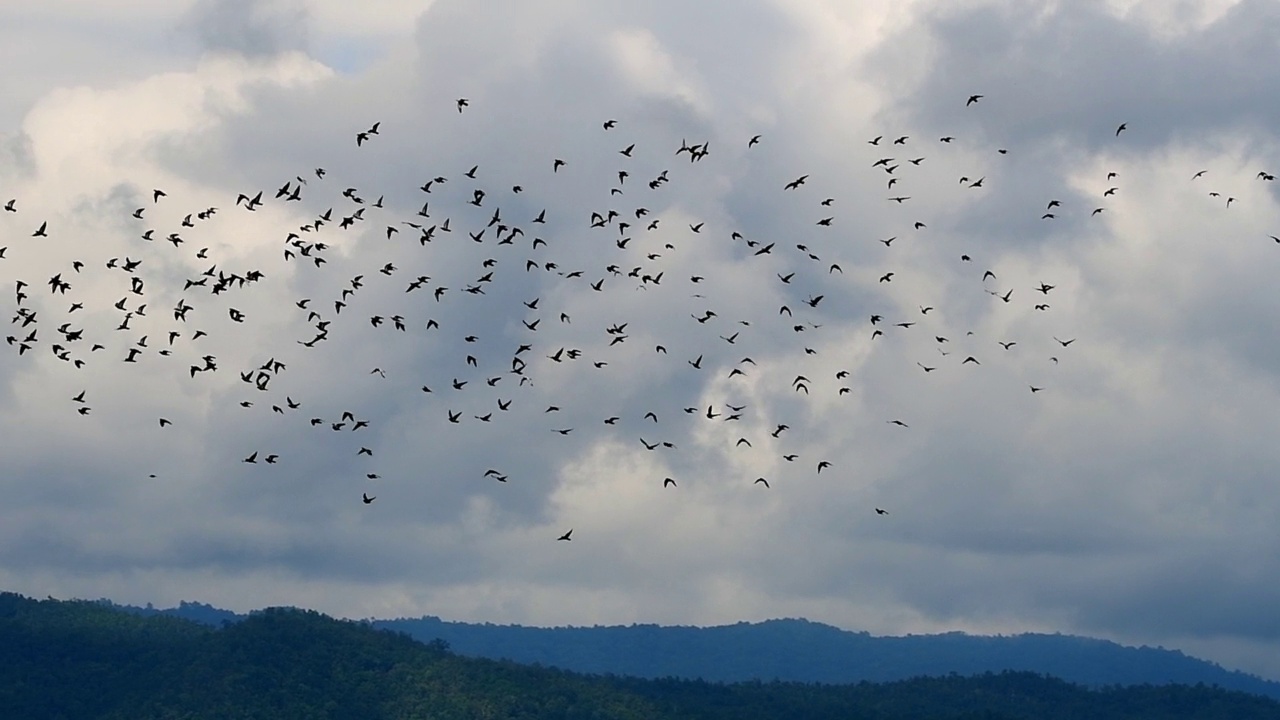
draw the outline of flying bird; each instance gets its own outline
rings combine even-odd
[[[809,175],[803,175],[788,183],[784,186],[784,190],[791,190],[796,189],[805,183]]]

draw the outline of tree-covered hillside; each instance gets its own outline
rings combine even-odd
[[[777,682],[727,685],[703,682],[577,675],[566,671],[453,655],[442,642],[423,644],[403,635],[302,610],[270,609],[219,629],[167,616],[142,617],[92,602],[38,601],[11,594],[0,595],[0,717],[66,719],[324,718],[397,719],[503,718],[720,720],[960,718],[1078,718],[1111,719],[1280,718],[1280,701],[1204,686],[1147,686],[1096,691],[1032,673],[1003,673],[836,686]]]
[[[376,627],[402,632],[424,642],[443,638],[457,654],[549,666],[586,673],[656,678],[671,677],[726,682],[765,680],[832,683],[881,682],[924,676],[967,675],[1014,670],[1050,675],[1090,687],[1173,683],[1214,685],[1280,699],[1280,684],[1162,648],[1122,646],[1113,642],[1077,636],[1037,634],[991,637],[957,633],[880,638],[803,620],[776,620],[706,628],[647,625],[545,628],[452,622],[429,617],[372,621]],[[127,608],[142,615],[169,614],[216,626],[245,617],[201,603],[185,602],[175,609]]]

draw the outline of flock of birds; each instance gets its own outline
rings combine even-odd
[[[265,408],[282,416],[305,411],[305,401],[275,387],[289,366],[310,362],[310,353],[321,353],[339,327],[365,323],[378,331],[414,335],[455,356],[460,376],[409,378],[381,364],[360,372],[417,394],[449,424],[499,422],[546,373],[570,363],[575,373],[629,373],[624,346],[645,343],[641,362],[678,364],[688,373],[722,372],[727,383],[749,376],[757,364],[751,354],[779,332],[791,332],[806,355],[818,355],[817,337],[831,315],[848,320],[821,292],[799,291],[846,275],[837,246],[849,238],[792,243],[754,236],[750,228],[711,228],[706,220],[674,228],[656,207],[672,207],[669,168],[638,178],[638,157],[647,152],[650,163],[702,163],[715,156],[708,141],[661,150],[620,138],[613,159],[616,170],[599,184],[601,205],[586,216],[566,216],[547,206],[521,216],[510,208],[531,203],[522,186],[493,187],[479,164],[452,174],[429,174],[416,189],[422,204],[415,214],[385,202],[381,190],[349,186],[320,166],[290,177],[275,188],[246,190],[225,207],[165,208],[183,202],[157,187],[121,221],[136,226],[137,253],[98,258],[91,248],[49,277],[14,278],[14,309],[6,344],[17,362],[63,362],[68,373],[121,361],[155,374],[163,361],[182,368],[185,382],[200,383],[227,376],[218,358],[220,344],[237,342],[235,329],[256,319],[234,299],[252,286],[286,274],[283,267],[233,269],[220,262],[205,229],[226,213],[257,213],[265,208],[314,208],[305,224],[265,230],[280,233],[280,260],[295,278],[307,272],[332,283],[329,297],[298,297],[289,309],[298,337],[278,338],[281,346],[264,350],[261,364],[237,369],[242,409]],[[707,273],[676,277],[667,272],[691,243],[732,243],[733,261],[769,278],[789,300],[771,317],[731,318],[733,307],[710,307]],[[945,135],[933,143],[884,134],[867,140],[867,170],[881,179],[887,202],[902,208],[902,231],[879,240],[885,266],[875,271],[875,288],[893,283],[903,270],[892,266],[896,241],[929,227],[915,211],[911,185],[929,157],[919,146],[945,148],[956,139]],[[924,374],[981,366],[986,352],[1014,353],[1024,349],[1017,339],[961,336],[934,322],[934,307],[921,303],[915,313],[889,306],[864,315],[866,338],[883,343],[887,334],[925,332],[937,351],[914,362]],[[552,307],[559,282],[588,293],[663,293],[680,312],[620,318],[600,329],[587,349],[555,341],[556,330],[576,322],[566,307]],[[601,413],[596,428],[642,427],[634,439],[650,452],[679,451],[673,439],[662,439],[659,418],[674,414],[691,422],[735,423],[757,412],[744,401],[703,406],[694,401],[676,408],[654,407],[637,418]],[[503,338],[480,337],[478,331],[441,323],[440,309],[491,294],[502,283],[530,287],[529,277],[545,291],[505,307]],[[1025,287],[1011,286],[965,252],[952,259],[994,303],[1025,303],[1027,313],[1043,313],[1047,321],[1059,282],[1049,277]],[[49,244],[75,245],[55,219],[27,217],[22,197],[5,202],[2,229],[29,228],[22,247],[0,247],[39,255]],[[834,226],[839,199],[815,191],[807,173],[777,180],[777,191],[812,209],[819,234]],[[793,418],[765,418],[750,417],[761,433],[742,432],[732,448],[769,444],[787,464],[802,461],[800,452],[786,446]],[[592,431],[556,421],[572,402],[580,415],[609,401],[568,392],[559,403],[529,410],[545,417],[548,438]],[[431,252],[442,245],[485,257],[470,275],[436,277]],[[849,370],[839,370],[831,380],[795,373],[788,390],[798,397],[820,392],[851,393]],[[360,432],[381,421],[346,409],[339,416],[309,416],[309,426],[331,432]],[[1120,188],[1112,172],[1096,206],[1077,209],[1047,197],[1039,219],[1049,223],[1066,211],[1098,216]],[[556,241],[571,228],[592,234],[592,253],[606,247],[616,258],[599,266],[569,267],[592,254]],[[124,292],[117,302],[102,302],[87,289],[90,273],[104,274]],[[677,347],[653,340],[677,322],[697,332],[698,345]],[[160,249],[187,267],[209,266],[159,293],[152,286],[172,280],[171,261],[155,260]],[[329,269],[333,248],[357,247],[342,263],[364,265],[363,271],[338,280]],[[361,302],[371,286],[400,293],[400,305],[379,310]],[[549,154],[540,183],[551,183],[576,171],[574,163]],[[247,448],[240,461],[247,464],[288,464],[282,452]],[[353,136],[360,153],[383,140],[384,130],[378,121]],[[84,389],[67,397],[74,413],[90,417],[95,405]],[[354,454],[367,462],[365,481],[381,480],[372,448],[361,444]],[[1077,340],[1058,333],[1050,360],[1056,365]],[[815,474],[837,471],[826,458],[805,458]],[[959,177],[963,189],[983,190],[986,175]],[[610,118],[596,132],[625,135],[625,124]],[[489,467],[482,477],[505,484],[510,473]],[[756,135],[741,140],[749,154],[769,138]],[[743,477],[744,485],[771,488],[768,476]],[[905,431],[911,426],[904,418],[887,417],[885,423]],[[365,485],[359,497],[366,506],[379,498]],[[150,226],[152,216],[167,212],[174,222]],[[178,299],[165,307],[151,306],[155,295]],[[1026,386],[1036,396],[1051,385],[1047,380]],[[676,492],[677,478],[660,477],[661,486]],[[458,114],[471,111],[468,99],[455,100]],[[161,430],[174,426],[171,417],[155,418]],[[966,109],[981,104],[977,93],[962,103]],[[394,258],[369,259],[380,251]],[[572,528],[557,539],[572,540]]]

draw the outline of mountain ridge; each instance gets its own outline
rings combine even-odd
[[[800,618],[784,618],[706,627],[647,624],[544,627],[449,621],[430,615],[418,618],[365,619],[372,627],[400,632],[422,642],[442,640],[458,655],[547,666],[584,674],[615,675],[648,679],[673,678],[716,682],[775,681],[833,684],[897,681],[918,677],[967,676],[1008,671],[1042,673],[1091,688],[1165,684],[1208,685],[1280,699],[1280,683],[1162,647],[1126,646],[1110,640],[1073,635],[1036,633],[988,636],[960,632],[882,637]],[[250,617],[197,602],[185,602],[168,609],[119,605],[101,601],[137,614],[167,614],[214,626]]]
[[[776,682],[715,683],[669,678],[652,680],[612,675],[588,675],[560,669],[458,655],[442,639],[424,644],[404,634],[297,608],[269,607],[217,628],[150,609],[148,616],[90,600],[36,600],[0,591],[0,717],[82,720],[172,720],[176,718],[272,718],[276,720],[390,720],[506,717],[527,720],[800,720],[920,720],[1076,720],[1085,716],[1094,720],[1280,720],[1280,701],[1218,687],[1180,685],[1115,687],[1093,690],[1039,673],[1013,672],[841,685]]]

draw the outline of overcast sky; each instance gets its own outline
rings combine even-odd
[[[347,617],[417,616],[522,624],[711,624],[796,616],[875,633],[1059,631],[1171,647],[1280,680],[1280,445],[1275,442],[1280,346],[1280,206],[1270,173],[1280,172],[1280,7],[1269,0],[1150,1],[520,0],[196,0],[46,0],[2,9],[0,58],[10,70],[0,102],[0,204],[0,284],[11,342],[0,347],[0,587],[21,593],[168,605],[194,599],[241,611],[286,603]]]

